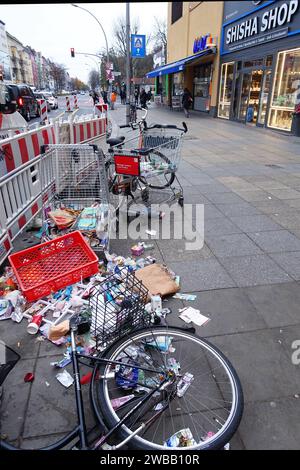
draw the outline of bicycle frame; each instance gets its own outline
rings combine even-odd
[[[167,378],[164,378],[159,385],[144,396],[139,403],[132,408],[115,426],[104,435],[90,448],[88,444],[88,433],[86,427],[85,417],[80,379],[80,358],[88,359],[92,361],[94,367],[96,363],[115,365],[125,365],[120,361],[114,361],[99,357],[88,355],[80,354],[76,352],[75,328],[71,328],[70,337],[71,335],[71,358],[73,370],[77,416],[77,426],[65,436],[55,443],[45,447],[37,449],[47,451],[58,450],[64,447],[78,436],[80,442],[73,445],[81,450],[96,450],[108,440],[125,422],[130,416],[147,402],[156,392],[160,391],[168,380]],[[137,430],[128,437],[115,446],[111,446],[112,450],[118,449],[122,447],[149,424],[152,424],[149,422],[141,424]],[[0,441],[0,449],[9,450],[19,450],[19,449],[7,443]],[[155,373],[161,373],[161,371],[145,367],[134,365],[137,369]],[[151,422],[163,412],[164,408],[151,418]],[[100,423],[103,431],[105,428],[104,423]]]

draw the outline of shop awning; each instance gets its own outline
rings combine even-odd
[[[184,70],[185,66],[190,64],[200,58],[208,55],[216,53],[216,47],[212,47],[204,50],[198,53],[180,60],[157,68],[146,74],[146,77],[149,78],[175,73]]]

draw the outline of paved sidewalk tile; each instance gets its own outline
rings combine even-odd
[[[209,219],[205,220],[204,228],[205,232],[205,238],[206,236],[207,235],[220,235],[237,233],[241,233],[241,229],[240,229],[230,220],[224,216],[219,218],[213,219]]]
[[[292,397],[283,399],[273,399],[261,402],[255,402],[246,404],[244,409],[243,418],[239,427],[239,433],[247,450],[299,450],[299,421],[291,419],[292,416],[296,416],[299,412],[299,400]]]
[[[292,280],[285,271],[278,266],[273,260],[266,255],[257,255],[255,256],[250,256],[226,258],[222,258],[222,264],[230,275],[235,281],[239,287],[251,286],[289,282]]]
[[[270,257],[289,274],[292,278],[296,280],[300,280],[300,251],[296,251],[298,252],[278,253],[274,253],[270,254]]]
[[[221,288],[235,287],[236,284],[227,273],[215,257],[203,260],[187,262],[188,261],[169,263],[169,267],[177,274],[181,276],[181,292],[187,292],[202,291]]]
[[[210,338],[210,341],[218,347],[232,363],[233,366],[236,370],[241,382],[244,394],[245,403],[254,402],[260,400],[274,400],[275,398],[284,397],[288,398],[299,392],[299,375],[295,372],[295,368],[290,359],[286,354],[285,348],[278,342],[279,338],[277,331],[269,330],[259,330],[255,331]]]
[[[229,217],[240,216],[258,215],[262,213],[257,209],[257,208],[250,204],[246,202],[242,202],[244,203],[232,204],[216,204],[216,207],[225,215]]]
[[[251,216],[231,217],[230,218],[242,231],[247,233],[254,232],[280,230],[284,229],[280,225],[275,223],[272,219],[265,215],[255,215]]]
[[[296,251],[300,251],[300,241],[297,237],[286,230],[273,231],[253,233],[249,233],[249,236],[264,252],[269,253]]]
[[[216,256],[221,258],[225,257],[240,256],[262,254],[260,248],[251,241],[246,234],[236,234],[218,235],[214,235],[208,234],[205,239],[209,247]]]
[[[259,314],[264,320],[267,326],[271,328],[299,324],[299,316],[300,294],[299,284],[295,282],[290,282],[288,283],[276,284],[252,287],[245,288],[244,291]]]

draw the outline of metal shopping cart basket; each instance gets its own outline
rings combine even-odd
[[[106,348],[110,343],[136,329],[151,325],[151,316],[145,309],[149,294],[147,288],[136,278],[135,273],[127,270],[127,268],[123,268],[109,276],[102,282],[94,287],[89,303],[89,307],[91,312],[91,334],[96,339],[97,348]]]
[[[115,174],[124,177],[119,180],[119,185],[128,186],[130,183],[132,192],[136,196],[137,190],[141,190],[140,192],[143,202],[165,202],[176,199],[182,206],[183,202],[183,189],[176,175],[180,162],[183,136],[185,129],[179,129],[175,126],[169,126],[155,125],[145,129],[139,135],[125,141],[120,145],[115,146],[113,155],[114,161]],[[157,193],[163,194],[164,200],[157,198]]]
[[[74,144],[50,144],[42,147],[41,168],[41,177],[44,178],[47,173],[43,167],[43,162],[52,163],[52,170],[55,176],[56,194],[53,203],[54,208],[67,208],[77,212],[78,216],[75,223],[70,230],[80,230],[89,240],[91,246],[97,254],[103,253],[104,251],[109,249],[109,235],[111,227],[111,220],[112,216],[111,209],[109,202],[109,194],[105,169],[105,158],[102,150],[99,150],[96,145],[82,144],[72,145]],[[52,158],[49,161],[49,153]],[[42,183],[42,188],[46,185]]]

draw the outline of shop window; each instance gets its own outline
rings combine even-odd
[[[223,64],[222,63],[221,78],[219,97],[218,117],[229,119],[230,110],[232,94],[233,84],[233,80],[234,62],[227,63]]]
[[[182,17],[183,11],[183,2],[172,2],[171,5],[172,10],[171,13],[171,22],[172,24]]]
[[[268,55],[266,59],[266,66],[272,66],[273,60],[273,55]]]
[[[184,76],[182,72],[177,73],[173,74],[173,80],[172,95],[175,96],[179,96],[183,94],[184,86]]]
[[[246,68],[259,66],[263,65],[264,60],[262,57],[261,59],[251,60],[245,61],[244,63],[244,67]]]
[[[295,106],[300,100],[300,49],[295,49],[293,50],[285,51],[278,54],[274,84],[270,110],[268,124],[269,127],[290,131],[292,122],[292,113],[294,112]]]

